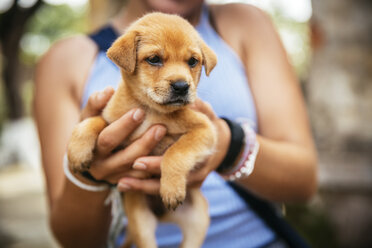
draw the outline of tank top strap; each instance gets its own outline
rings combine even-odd
[[[89,36],[97,45],[99,49],[99,51],[104,52],[106,52],[108,48],[109,48],[119,35],[117,33],[113,28],[111,25],[109,25],[102,28],[96,32],[89,35]]]

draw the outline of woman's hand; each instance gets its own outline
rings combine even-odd
[[[218,134],[218,138],[216,150],[214,154],[207,158],[205,162],[197,165],[195,167],[190,173],[188,179],[188,187],[200,187],[210,172],[215,170],[222,161],[226,154],[230,140],[230,131],[224,120],[218,118],[209,104],[198,99],[192,107],[194,109],[208,116],[216,128]],[[144,156],[134,160],[133,169],[138,172],[143,172],[151,174],[154,177],[142,179],[137,177],[122,177],[118,183],[118,189],[121,191],[141,191],[147,194],[159,194],[160,186],[160,165],[162,160],[162,156]]]
[[[166,133],[166,127],[159,125],[154,125],[142,135],[142,137],[123,149],[113,153],[114,150],[122,144],[125,139],[129,137],[134,130],[141,124],[145,117],[145,112],[141,109],[133,109],[109,125],[100,133],[97,140],[96,151],[94,158],[89,170],[90,174],[97,180],[103,180],[113,184],[116,184],[120,178],[125,177],[148,178],[149,174],[148,172],[132,170],[132,165],[137,158],[145,156],[149,154],[159,141],[163,138]],[[81,120],[93,116],[98,115],[106,105],[114,92],[113,88],[109,87],[102,91],[91,95],[86,106],[83,110],[81,116]]]

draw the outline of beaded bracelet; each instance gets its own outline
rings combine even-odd
[[[259,144],[257,141],[255,132],[251,126],[248,121],[242,121],[241,126],[244,132],[244,142],[242,150],[240,152],[239,160],[231,166],[229,170],[222,173],[222,175],[226,180],[233,181],[241,178],[248,177],[252,173],[254,168],[255,162],[259,148]]]
[[[76,186],[87,191],[96,192],[100,192],[108,190],[110,188],[109,184],[93,185],[89,185],[82,182],[73,175],[70,171],[69,166],[69,162],[67,156],[68,155],[65,155],[63,161],[63,166],[64,172],[69,181],[73,183]]]

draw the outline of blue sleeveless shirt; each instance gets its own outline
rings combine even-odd
[[[226,44],[209,23],[208,9],[204,7],[200,21],[196,28],[203,39],[217,54],[218,62],[208,78],[203,71],[198,88],[198,95],[202,100],[210,103],[218,116],[225,117],[233,120],[239,118],[249,119],[255,124],[257,120],[254,103],[249,86],[243,64],[235,52]],[[275,234],[266,225],[250,208],[242,198],[215,172],[211,172],[204,182],[201,189],[209,204],[209,211],[211,222],[203,248],[233,247],[240,248],[261,247],[275,239]],[[116,88],[121,79],[120,70],[111,60],[107,58],[105,52],[117,35],[111,27],[106,27],[96,34],[91,36],[100,48],[89,75],[82,98],[82,107],[86,104],[89,97],[93,92],[102,90],[109,85]],[[156,233],[158,247],[178,247],[182,239],[182,235],[178,227],[172,224],[159,223]]]

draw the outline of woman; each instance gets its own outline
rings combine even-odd
[[[208,45],[216,52],[219,59],[217,66],[208,78],[203,77],[200,82],[199,97],[212,105],[199,101],[194,108],[205,113],[213,121],[219,133],[218,151],[189,175],[188,187],[200,186],[209,202],[211,223],[204,247],[274,247],[286,247],[279,237],[239,196],[216,171],[221,169],[221,164],[231,169],[234,160],[240,159],[237,153],[231,159],[231,147],[234,141],[230,134],[236,129],[243,129],[233,121],[238,118],[249,119],[256,124],[257,135],[252,140],[260,145],[252,175],[235,178],[235,182],[261,198],[277,202],[307,201],[316,191],[316,154],[300,89],[279,38],[268,16],[253,6],[241,4],[206,6],[202,0],[131,0],[111,21],[109,27],[90,37],[83,36],[70,38],[56,43],[40,61],[36,74],[35,112],[41,141],[43,165],[47,183],[51,226],[56,237],[64,247],[101,247],[106,244],[111,217],[110,207],[103,204],[110,191],[92,192],[79,188],[63,174],[62,161],[70,133],[77,122],[99,113],[113,94],[113,89],[120,80],[120,72],[105,56],[105,50],[114,38],[132,22],[148,11],[157,11],[179,14],[195,26]],[[76,179],[87,185],[101,185],[97,180],[118,184],[119,191],[125,192],[135,190],[151,194],[159,194],[159,179],[140,179],[143,172],[158,175],[161,158],[148,156],[149,152],[166,133],[166,129],[159,125],[152,126],[142,138],[119,152],[111,153],[144,119],[144,110],[136,109],[129,112],[103,130],[97,142],[97,155],[89,171],[91,178],[77,174]],[[162,247],[176,247],[182,236],[170,225],[160,225],[157,232],[158,244]],[[226,117],[227,121],[218,117]]]

